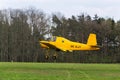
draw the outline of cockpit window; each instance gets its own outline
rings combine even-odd
[[[52,36],[50,39],[50,41],[51,41],[55,42],[56,40],[56,36]]]
[[[47,38],[48,41],[52,41],[55,42],[56,40],[56,36],[51,36],[53,37]]]

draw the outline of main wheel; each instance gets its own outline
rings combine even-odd
[[[52,56],[52,59],[55,60],[57,59],[57,56]]]
[[[47,56],[46,54],[45,59],[48,60],[49,58],[48,54]]]

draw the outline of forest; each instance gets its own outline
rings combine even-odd
[[[60,36],[64,37],[73,41],[78,41],[84,43],[88,42],[87,41],[88,36],[90,33],[94,33],[97,35],[98,45],[100,46],[100,50],[98,51],[75,51],[71,53],[72,52],[57,52],[58,56],[56,62],[78,63],[120,63],[120,21],[116,21],[112,18],[105,18],[101,17],[96,14],[93,17],[88,14],[83,14],[85,13],[76,16],[72,15],[69,19],[60,13],[54,13],[50,15],[39,9],[31,8],[27,9],[6,9],[0,10],[0,61],[3,62],[54,62],[52,58],[47,59],[46,61],[45,56],[46,50],[41,48],[39,41],[47,38],[53,36]],[[53,55],[53,51],[49,51],[50,56],[52,56]]]

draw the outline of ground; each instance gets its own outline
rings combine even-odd
[[[120,64],[88,64],[72,63],[23,63],[11,62],[7,63],[5,62],[1,62],[0,65],[0,80],[120,80]]]

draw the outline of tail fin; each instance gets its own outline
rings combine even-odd
[[[96,34],[91,33],[89,36],[87,43],[87,45],[93,46],[97,46]]]

